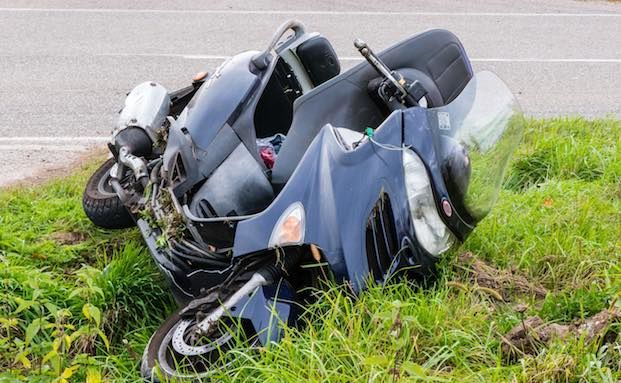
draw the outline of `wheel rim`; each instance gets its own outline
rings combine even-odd
[[[171,342],[175,351],[184,356],[195,356],[205,354],[211,352],[224,345],[232,339],[233,335],[227,331],[218,334],[216,338],[211,341],[205,343],[200,341],[198,333],[192,326],[196,326],[195,321],[189,320],[183,320],[178,325],[173,333]]]
[[[97,186],[97,191],[102,195],[107,197],[111,197],[116,196],[116,191],[115,193],[114,189],[110,183],[111,176],[110,175],[110,169],[107,169],[106,171],[99,180]]]
[[[233,335],[243,330],[233,320],[225,319],[219,321],[209,335],[197,335],[196,326],[198,322],[193,318],[192,320],[181,320],[168,331],[158,349],[157,358],[160,370],[169,376],[181,378],[199,378],[208,376],[221,369],[226,368],[232,364],[233,360],[226,360],[225,353],[237,344],[237,338]],[[254,348],[259,344],[256,336],[249,340],[249,348]]]

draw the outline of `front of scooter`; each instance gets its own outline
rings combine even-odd
[[[488,214],[498,198],[503,178],[511,157],[522,138],[524,123],[524,118],[517,100],[504,82],[494,74],[486,71],[475,74],[454,99],[444,105],[426,109],[426,96],[429,90],[416,80],[407,79],[397,71],[390,68],[372,51],[364,41],[357,39],[354,44],[364,58],[382,77],[376,88],[379,97],[390,110],[402,112],[403,129],[402,156],[404,186],[408,200],[410,228],[408,239],[409,253],[401,258],[406,260],[400,267],[433,265],[441,255],[465,240],[479,222]]]
[[[412,226],[412,251],[420,256],[438,257],[468,237],[475,227],[490,211],[498,198],[509,160],[520,142],[523,134],[524,118],[516,99],[501,79],[491,72],[481,72],[474,75],[458,96],[449,104],[435,108],[411,108],[403,112],[404,131],[403,169]]]

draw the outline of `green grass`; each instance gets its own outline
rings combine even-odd
[[[558,119],[529,122],[524,141],[512,163],[498,203],[465,244],[441,263],[438,282],[423,290],[405,282],[372,287],[355,300],[338,286],[320,294],[322,298],[303,315],[307,325],[301,330],[287,329],[283,341],[252,354],[236,349],[234,366],[218,375],[215,381],[297,382],[390,382],[394,381],[517,382],[613,382],[621,380],[621,339],[605,344],[580,340],[554,341],[539,354],[510,362],[500,353],[501,336],[527,316],[538,315],[546,321],[566,323],[589,316],[614,304],[621,295],[621,122],[613,120]],[[174,305],[136,230],[108,232],[91,225],[81,210],[81,189],[95,165],[89,165],[68,178],[56,180],[39,187],[0,191],[0,382],[27,381],[35,382],[90,381],[138,382],[138,360],[150,335]],[[511,297],[512,302],[500,303],[476,288],[456,288],[454,281],[467,282],[455,261],[457,253],[468,250],[495,267],[519,271],[551,292],[541,300],[525,295]],[[77,233],[77,244],[59,239],[57,232]],[[528,304],[526,314],[515,312],[516,303]]]

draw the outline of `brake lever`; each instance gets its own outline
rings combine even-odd
[[[400,99],[402,100],[408,96],[408,92],[404,86],[405,82],[403,80],[403,83],[396,78],[391,70],[384,64],[364,41],[358,38],[354,40],[354,45],[360,53],[379,74],[383,76],[393,84],[400,94]]]

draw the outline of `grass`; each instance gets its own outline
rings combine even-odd
[[[524,142],[513,160],[497,206],[462,247],[441,262],[439,280],[425,290],[406,282],[373,287],[354,300],[338,286],[321,293],[321,299],[304,314],[304,329],[286,329],[283,341],[253,353],[234,350],[235,364],[217,376],[215,381],[298,382],[370,382],[408,381],[457,382],[615,382],[621,380],[621,338],[607,344],[579,339],[554,341],[536,355],[510,361],[501,354],[501,336],[528,315],[538,315],[547,322],[569,323],[616,304],[621,295],[621,122],[612,120],[555,119],[529,122]],[[55,180],[41,186],[0,191],[0,382],[28,381],[35,382],[138,382],[138,360],[150,335],[174,305],[136,230],[110,232],[92,226],[81,211],[81,191],[95,165],[88,165],[69,178]],[[523,295],[510,296],[511,302],[499,302],[480,289],[454,287],[466,283],[456,260],[458,252],[469,251],[497,268],[516,271],[550,290],[544,299]],[[527,305],[525,314],[515,309],[518,303]]]

